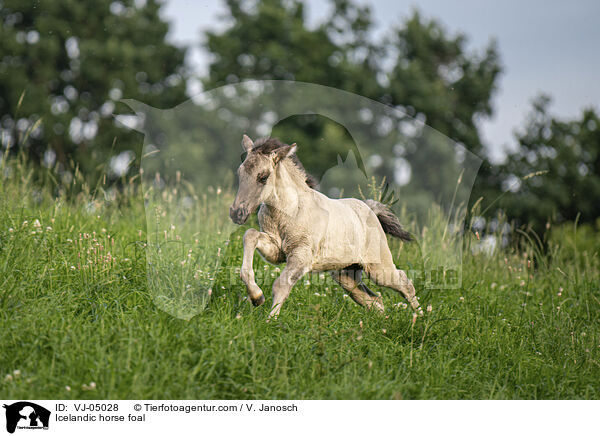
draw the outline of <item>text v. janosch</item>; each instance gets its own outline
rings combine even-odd
[[[263,412],[295,412],[299,410],[295,404],[289,405],[274,405],[262,404],[258,410],[258,411]]]

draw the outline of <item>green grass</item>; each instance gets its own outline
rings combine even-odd
[[[599,238],[597,230],[566,225],[552,230],[543,255],[532,235],[522,237],[519,246],[490,256],[469,254],[473,236],[468,236],[463,262],[463,284],[460,289],[420,291],[422,305],[433,309],[413,324],[411,310],[393,306],[402,301],[396,293],[384,291],[387,317],[357,307],[328,279],[306,277],[294,288],[277,321],[267,323],[271,284],[278,271],[255,256],[255,270],[264,272],[261,285],[267,297],[267,305],[254,309],[245,299],[245,287],[231,269],[241,265],[241,229],[233,235],[223,257],[210,300],[202,312],[188,321],[171,316],[158,308],[148,287],[145,252],[147,243],[143,201],[135,182],[124,183],[118,195],[101,186],[92,195],[76,177],[57,199],[51,171],[41,176],[29,172],[21,161],[5,162],[0,183],[0,398],[126,399],[130,398],[267,399],[435,399],[600,398],[600,281]],[[399,259],[400,264],[410,261],[411,247]],[[217,201],[215,192],[202,201]]]

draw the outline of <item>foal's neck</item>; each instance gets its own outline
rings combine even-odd
[[[310,198],[310,189],[305,181],[305,176],[300,174],[296,168],[292,167],[293,163],[287,162],[281,162],[275,169],[275,185],[272,193],[269,198],[265,203],[271,208],[284,213],[291,218],[297,216],[301,198],[305,199]]]

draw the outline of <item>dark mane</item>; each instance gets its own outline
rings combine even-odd
[[[286,145],[277,138],[263,138],[255,141],[251,152],[255,152],[267,155],[277,149]],[[295,165],[305,176],[305,180],[307,185],[312,189],[316,189],[317,183],[316,179],[306,171],[296,154],[293,154],[290,158]]]

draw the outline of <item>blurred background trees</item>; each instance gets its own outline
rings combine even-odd
[[[591,108],[572,120],[554,119],[549,110],[549,98],[542,97],[535,101],[530,115],[516,136],[520,147],[498,164],[489,163],[478,125],[480,120],[493,115],[492,102],[502,70],[498,46],[493,42],[475,51],[468,51],[465,34],[450,34],[438,21],[424,18],[417,12],[377,39],[369,7],[347,0],[331,0],[331,13],[310,27],[301,1],[265,0],[253,2],[226,0],[225,27],[205,33],[204,48],[211,55],[206,76],[200,78],[205,90],[250,79],[279,79],[316,83],[362,95],[398,109],[441,132],[484,159],[470,202],[483,198],[481,208],[491,215],[502,209],[509,216],[540,230],[549,220],[595,221],[600,214],[600,139],[598,115]],[[186,81],[192,74],[184,64],[185,50],[165,41],[169,26],[160,16],[160,1],[120,0],[0,0],[0,123],[3,153],[20,147],[44,166],[58,165],[66,170],[71,159],[91,178],[97,177],[97,168],[118,155],[130,156],[140,151],[141,136],[121,127],[114,119],[116,101],[130,97],[159,108],[169,108],[186,100]],[[294,116],[280,122],[272,135],[300,144],[300,156],[307,168],[318,176],[350,148],[352,140],[343,127],[321,116]],[[410,149],[390,145],[386,149],[370,151],[380,157],[369,160],[370,170],[379,176],[398,177],[399,163],[414,162],[418,168],[433,168],[428,174],[411,174],[406,187],[419,177],[443,184],[443,177],[435,172],[435,162],[415,162]],[[442,147],[434,155],[444,160]]]
[[[233,24],[223,32],[207,34],[206,49],[214,56],[204,83],[206,89],[246,79],[275,79],[304,81],[343,89],[398,108],[464,145],[471,151],[481,156],[485,155],[476,120],[492,114],[491,100],[501,68],[496,47],[492,43],[480,53],[467,53],[465,35],[449,36],[438,22],[423,19],[417,12],[400,27],[394,29],[381,41],[372,41],[373,23],[369,8],[344,0],[336,0],[330,16],[323,19],[316,28],[309,28],[302,3],[265,0],[252,9],[243,9],[240,0],[227,0],[230,16],[223,18]],[[287,132],[286,137],[305,146],[303,161],[319,175],[326,170],[332,158],[314,157],[325,152],[334,156],[350,148],[343,141],[342,134],[322,119],[311,122],[299,119],[282,123],[278,132]],[[394,173],[394,159],[383,159],[378,172],[385,174]],[[426,164],[418,164],[418,168],[426,168]]]
[[[184,51],[165,41],[168,25],[159,18],[160,3],[154,0],[144,2],[100,0],[87,1],[71,0],[1,0],[0,5],[0,116],[4,149],[11,145],[26,148],[30,156],[50,166],[57,162],[64,166],[72,158],[88,176],[94,177],[95,168],[116,153],[139,148],[140,136],[117,126],[113,117],[115,102],[123,97],[136,98],[158,107],[170,107],[185,100]]]
[[[551,99],[547,96],[540,96],[533,103],[533,107],[522,130],[516,134],[520,148],[509,155],[505,163],[497,168],[498,180],[501,184],[498,189],[507,193],[498,202],[500,207],[508,212],[511,218],[517,219],[523,224],[528,223],[535,228],[540,228],[550,221],[565,221],[594,222],[600,215],[600,121],[596,112],[591,109],[585,109],[577,118],[566,120],[553,117],[549,112]],[[534,173],[539,173],[539,177],[530,177]]]

